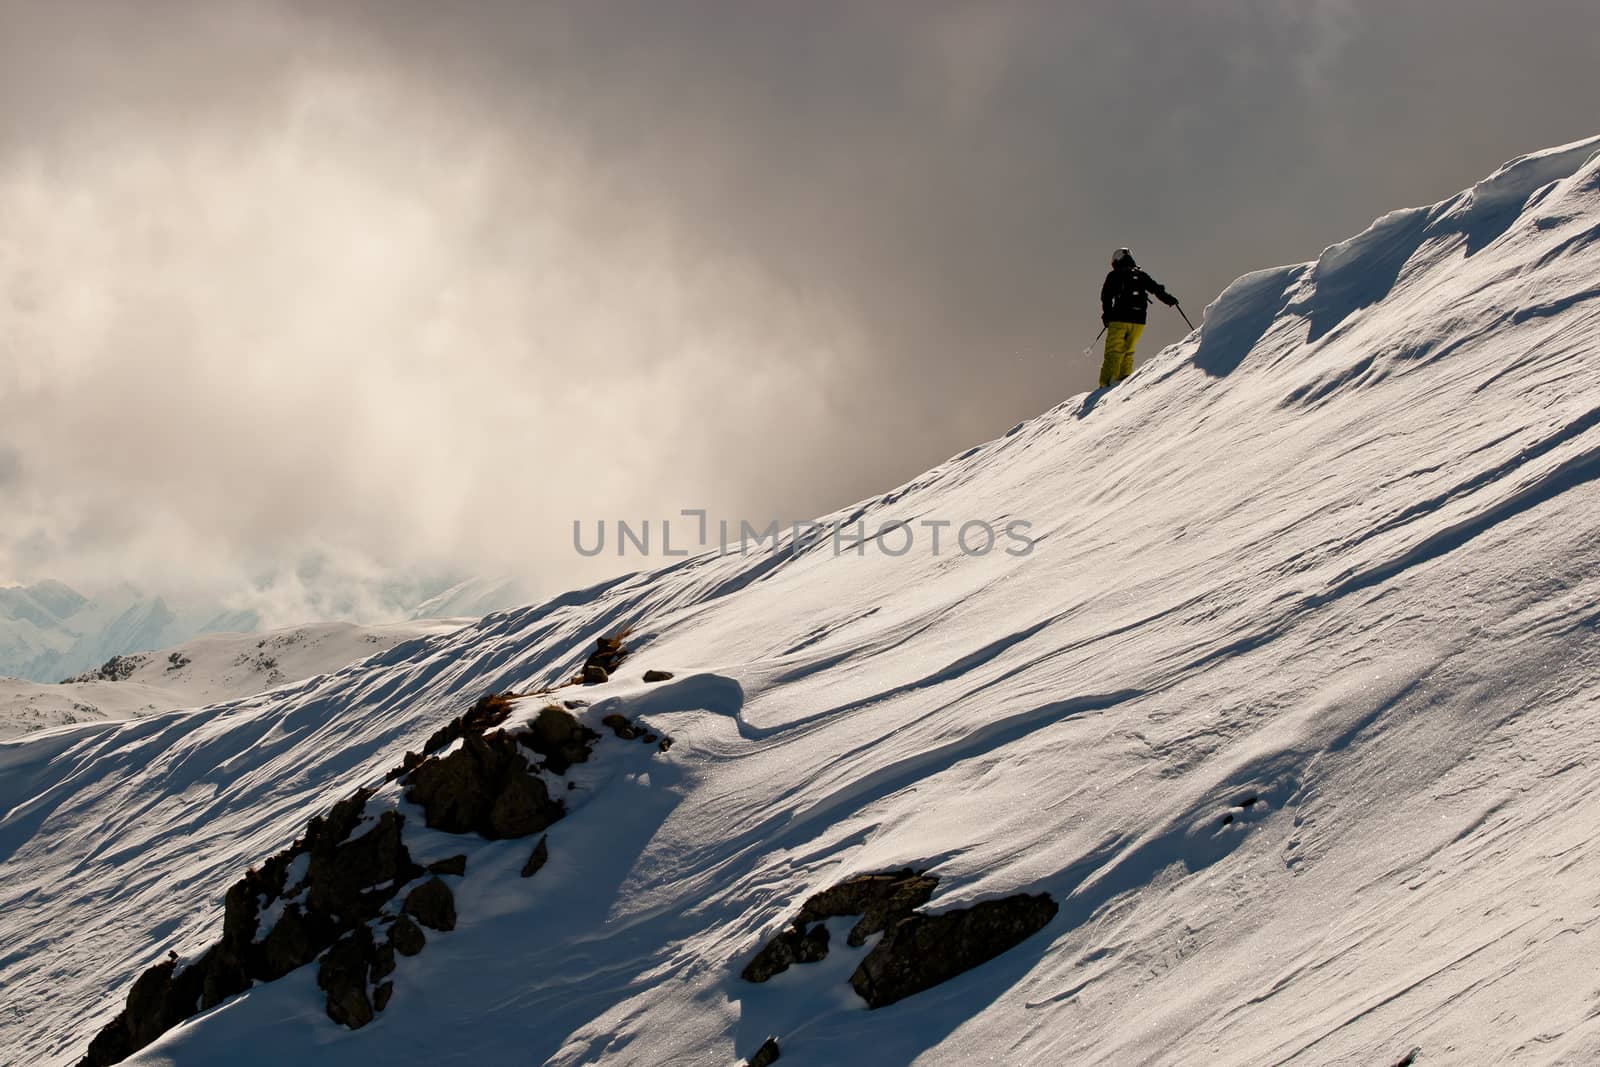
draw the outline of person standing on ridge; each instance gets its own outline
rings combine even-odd
[[[1105,328],[1104,359],[1099,380],[1100,388],[1112,386],[1131,375],[1134,368],[1134,350],[1146,324],[1149,295],[1153,294],[1167,306],[1175,306],[1179,301],[1137,265],[1129,249],[1120,247],[1113,255],[1109,272],[1102,287],[1102,322]]]

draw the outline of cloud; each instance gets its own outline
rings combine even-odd
[[[0,580],[40,577],[279,591],[283,612],[351,599],[317,594],[407,568],[517,574],[549,593],[640,562],[581,558],[570,547],[572,520],[663,517],[693,506],[757,523],[818,513],[881,490],[1093,382],[1080,350],[1098,326],[1095,295],[1109,249],[1128,244],[1194,311],[1238,273],[1309,256],[1388,209],[1449,194],[1515,153],[1590,132],[1583,51],[1600,15],[1556,0],[1514,13],[1480,2],[1451,5],[1450,18],[1358,0],[1173,6],[1163,2],[828,5],[420,3],[416,2],[0,3],[0,440]],[[1146,355],[1183,332],[1175,317],[1152,322]]]
[[[0,421],[24,481],[0,525],[12,572],[46,571],[94,583],[139,574],[146,583],[229,587],[241,573],[276,567],[281,590],[307,555],[341,559],[351,575],[418,563],[546,578],[578,557],[567,547],[571,520],[636,509],[731,505],[710,452],[746,440],[746,456],[786,456],[817,408],[804,387],[849,333],[842,326],[827,340],[791,324],[827,318],[675,230],[608,186],[608,178],[559,127],[467,125],[462,108],[372,69],[287,68],[269,105],[252,110],[248,133],[136,122],[100,129],[92,140],[14,156],[0,175],[0,267],[9,296],[4,327],[17,355],[0,372]]]

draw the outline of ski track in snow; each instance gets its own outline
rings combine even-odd
[[[390,1009],[359,1033],[329,1023],[310,966],[235,999],[171,1032],[129,1063],[735,1063],[776,1032],[787,1064],[1389,1064],[1418,1047],[1421,1064],[1600,1062],[1599,865],[1589,830],[1600,818],[1600,527],[1600,289],[1600,138],[1524,158],[1443,204],[1394,213],[1311,263],[1248,274],[1207,307],[1203,326],[1110,393],[1075,399],[832,519],[1029,519],[1038,546],[1031,556],[834,555],[828,543],[687,559],[403,644],[350,667],[267,693],[132,722],[64,727],[0,746],[0,1062],[63,1065],[118,1011],[132,979],[171,950],[191,955],[218,936],[223,889],[487,689],[538,688],[572,675],[598,635],[633,622],[635,654],[616,680],[574,693],[672,732],[676,746],[583,783],[584,803],[550,831],[550,864],[529,882],[516,878],[528,842],[476,842],[457,895],[461,924],[400,965]],[[857,956],[843,950],[757,987],[737,970],[809,895],[853,873],[925,865],[941,876],[932,909],[1021,892],[1051,892],[1062,910],[1046,929],[988,964],[890,1007],[868,1012],[845,982]],[[636,681],[647,666],[677,673],[660,686]],[[410,808],[413,848],[431,839]]]

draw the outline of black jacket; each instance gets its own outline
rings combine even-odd
[[[1102,287],[1101,297],[1103,318],[1106,322],[1118,322],[1144,324],[1147,320],[1148,296],[1152,294],[1169,306],[1177,302],[1162,286],[1141,269],[1133,267],[1125,269],[1112,269],[1108,274]]]

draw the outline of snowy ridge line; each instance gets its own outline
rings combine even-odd
[[[374,1023],[350,1034],[329,1021],[312,970],[255,988],[166,1034],[130,1064],[529,1061],[556,1065],[738,1062],[776,1034],[787,1060],[839,1065],[1104,1062],[1252,1067],[1278,1062],[1377,1063],[1560,1064],[1600,1061],[1587,982],[1600,935],[1592,829],[1600,814],[1600,736],[1596,731],[1600,565],[1593,383],[1600,372],[1600,182],[1591,139],[1514,165],[1470,196],[1388,219],[1315,261],[1243,278],[1209,306],[1200,327],[1107,394],[1075,398],[895,489],[823,518],[961,514],[1032,518],[1041,541],[1027,559],[843,556],[786,545],[749,558],[702,555],[577,591],[339,674],[313,690],[161,719],[147,728],[77,730],[0,748],[0,1061],[69,1064],[166,946],[189,955],[214,932],[224,889],[348,789],[391,766],[472,695],[555,684],[580,666],[573,650],[640,618],[639,653],[677,677],[652,688],[626,669],[588,690],[589,714],[640,710],[678,739],[670,758],[612,779],[562,825],[608,847],[557,849],[531,883],[516,878],[527,852],[485,841],[455,892],[459,919]],[[839,985],[859,960],[845,951],[751,984],[738,971],[803,900],[853,875],[909,867],[938,873],[939,907],[1048,891],[1061,912],[1036,936],[961,976],[873,1011]]]

